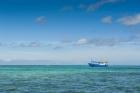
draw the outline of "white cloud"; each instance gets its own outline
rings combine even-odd
[[[45,16],[40,16],[36,18],[35,21],[36,23],[41,24],[45,24],[47,21]]]
[[[109,37],[107,38],[99,37],[101,38],[86,38],[84,37],[77,40],[69,40],[63,41],[65,40],[61,41],[48,41],[44,42],[38,41],[32,41],[16,42],[6,42],[2,43],[4,42],[0,43],[3,45],[0,45],[0,47],[11,48],[26,48],[24,49],[33,48],[40,48],[53,49],[55,50],[68,48],[80,46],[82,47],[83,46],[87,47],[87,46],[91,47],[96,46],[100,46],[100,47],[104,46],[108,46],[112,47],[110,46],[126,45],[136,45],[140,44],[139,42],[140,38],[140,34],[139,33],[135,33],[137,34],[134,34],[130,36],[123,38],[118,37],[114,38]]]
[[[24,43],[22,42],[17,45],[19,47],[39,47],[43,45],[41,43],[37,41],[32,41],[34,42],[26,42]]]
[[[32,47],[36,48],[34,47],[40,47],[45,46],[44,43],[42,43],[38,41],[29,41],[31,42],[27,41],[29,42],[6,42],[2,43],[2,45],[0,47],[10,47],[8,48],[12,47],[13,48],[18,47],[25,48],[26,46],[26,48],[30,47],[34,48]]]
[[[64,48],[65,47],[59,46],[54,46],[55,47],[52,49],[57,50]]]
[[[137,15],[123,17],[117,20],[118,22],[122,24],[127,26],[131,26],[135,25],[140,24],[140,14],[135,14]]]
[[[101,20],[102,23],[104,23],[108,24],[112,23],[112,17],[110,16],[105,16],[107,17],[103,17]]]
[[[110,3],[114,3],[118,1],[121,1],[119,0],[98,0],[98,2],[91,4],[87,6],[87,11],[94,11],[104,5]]]
[[[96,2],[92,3],[87,3],[89,4],[85,3],[81,3],[77,6],[70,5],[66,5],[60,9],[62,10],[60,11],[69,11],[74,9],[78,9],[76,8],[81,9],[88,11],[89,12],[90,11],[94,11],[103,6],[104,5],[118,2],[122,1],[126,1],[124,0],[97,0]]]
[[[105,46],[109,46],[109,47],[121,45],[134,45],[138,44],[138,39],[137,41],[138,37],[136,37],[134,38],[136,39],[132,38],[132,36],[125,38],[94,38],[90,39],[86,38],[82,38],[74,42],[74,44],[71,44],[75,46],[75,45],[78,46],[76,45],[81,46],[101,46],[99,47]]]
[[[89,44],[90,41],[86,38],[83,38],[79,39],[76,43],[76,45],[85,45]]]

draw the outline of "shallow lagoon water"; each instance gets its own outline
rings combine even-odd
[[[79,65],[73,66],[60,65],[58,66],[54,65],[50,66],[35,66],[31,65],[33,66],[0,66],[0,93],[140,93],[140,66],[110,66],[106,68],[92,68],[88,66],[83,66]]]

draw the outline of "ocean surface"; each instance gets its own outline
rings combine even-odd
[[[85,65],[85,66],[78,65],[74,66],[70,65],[69,66],[63,65],[58,65],[60,66],[55,65],[45,66],[34,66],[30,65],[32,66],[0,66],[0,93],[140,93],[140,66],[110,66],[106,68],[98,68],[100,67],[93,68]]]

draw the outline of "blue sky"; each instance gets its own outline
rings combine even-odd
[[[11,0],[1,0],[0,3],[0,60],[0,64],[87,64],[90,60],[91,57],[94,57],[98,60],[103,59],[108,60],[112,64],[125,64],[140,65],[140,59],[139,57],[140,53],[140,12],[140,0]]]

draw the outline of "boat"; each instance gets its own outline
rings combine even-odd
[[[91,62],[87,64],[91,67],[107,67],[108,66],[108,62],[106,61],[95,61],[91,60]]]

